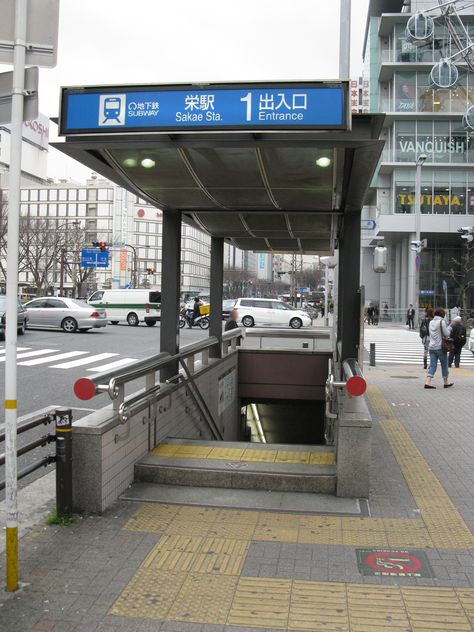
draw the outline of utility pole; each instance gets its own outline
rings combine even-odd
[[[60,280],[59,295],[63,297],[64,288],[64,284],[65,262],[65,255],[66,253],[65,248],[61,248],[60,255]]]
[[[16,0],[14,33],[11,132],[7,250],[6,309],[5,354],[5,454],[6,458],[5,469],[6,495],[6,591],[15,591],[18,587],[18,506],[17,493],[18,489],[17,476],[17,328],[18,259],[21,171],[22,133],[24,102],[24,89],[27,24],[27,0]]]

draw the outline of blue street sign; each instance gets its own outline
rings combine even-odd
[[[420,290],[420,294],[423,295],[434,295],[435,293],[435,291],[433,290]]]
[[[307,293],[311,290],[310,289],[309,287],[299,287],[301,288],[297,288],[297,291],[301,293]]]
[[[112,133],[127,131],[189,129],[348,129],[348,82],[326,83],[303,82],[299,83],[245,84],[227,84],[203,86],[191,85],[136,87],[124,86],[96,88],[62,88],[60,134],[67,135],[89,132]]]
[[[375,220],[361,220],[361,229],[364,230],[375,230],[376,226],[376,224]]]
[[[81,252],[81,261],[80,263],[81,267],[94,267],[107,268],[109,264],[109,252],[107,251],[102,252],[98,249],[87,249],[83,248]]]

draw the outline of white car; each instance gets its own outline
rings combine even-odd
[[[468,339],[468,348],[474,355],[474,326],[471,330],[470,335]]]
[[[304,311],[298,310],[283,301],[275,299],[255,298],[238,298],[235,302],[234,306],[239,312],[238,319],[244,327],[263,326],[278,326],[276,327],[288,326],[294,329],[310,326],[312,322],[310,317]]]

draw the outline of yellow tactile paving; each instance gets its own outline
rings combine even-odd
[[[387,401],[378,387],[371,385],[369,385],[366,392],[370,405],[372,409],[380,419],[387,418],[391,418],[394,416],[393,409]]]
[[[275,462],[277,454],[277,450],[262,450],[246,449],[241,457],[241,461],[258,462]]]
[[[217,460],[233,460],[240,461],[245,450],[246,449],[228,448],[212,448],[207,458]]]
[[[238,577],[196,573],[189,573],[186,578],[167,616],[167,620],[201,623],[225,624],[234,596],[236,585],[238,581]]]
[[[330,632],[349,632],[347,601],[345,584],[339,583],[322,583],[295,580],[293,584],[290,602],[288,630],[307,630],[311,632],[322,630]]]
[[[298,464],[298,463],[305,464],[309,464],[311,451],[292,451],[278,450],[275,458],[275,462],[280,463],[285,463]]]
[[[156,504],[146,504],[141,507],[124,525],[123,529],[129,531],[135,531],[153,533],[164,532],[176,516],[180,510],[179,506],[164,505]]]
[[[336,462],[336,457],[334,452],[328,452],[320,451],[318,452],[314,451],[310,453],[310,464],[330,465],[334,465]]]
[[[401,423],[394,419],[379,422],[382,428],[418,507],[421,511],[421,516],[434,547],[445,548],[469,548],[474,546],[474,538],[466,524],[435,475],[430,469],[427,463]]]
[[[406,585],[385,586],[240,576],[251,540],[373,547],[397,547],[465,549],[474,547],[474,539],[463,519],[401,423],[393,418],[393,412],[378,390],[371,387],[369,397],[372,408],[387,419],[381,421],[381,426],[421,513],[421,519],[322,516],[159,505],[144,505],[123,527],[128,530],[162,533],[161,537],[111,609],[110,614],[172,621],[297,631],[361,632],[461,632],[474,630],[474,589],[426,587]],[[280,462],[293,458],[281,450]],[[225,459],[234,457],[227,449]]]
[[[274,629],[287,629],[292,581],[284,579],[256,578],[244,577],[239,580],[234,598],[232,602],[227,621],[227,625],[235,625],[253,627],[270,627]]]
[[[262,450],[250,448],[243,449],[237,448],[226,448],[203,446],[180,445],[168,444],[162,444],[149,453],[154,456],[161,456],[179,458],[194,458],[214,460],[228,460],[254,462],[271,462],[297,464],[331,465],[335,464],[335,453],[331,451],[308,451],[286,450]]]
[[[180,573],[160,571],[156,569],[147,569],[140,567],[128,585],[111,608],[108,614],[126,617],[136,617],[161,620],[166,619],[170,609],[177,597],[188,575],[185,571]]]

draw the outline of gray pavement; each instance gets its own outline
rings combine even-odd
[[[473,394],[474,370],[465,367],[451,372],[454,388],[443,390],[439,370],[434,380],[437,390],[423,390],[424,372],[421,366],[364,367],[369,386],[368,398],[374,418],[371,489],[369,502],[370,518],[327,518],[331,527],[303,540],[304,516],[293,519],[278,513],[266,517],[271,526],[267,540],[258,530],[260,516],[254,515],[257,528],[248,539],[248,547],[237,582],[263,581],[267,587],[290,586],[288,619],[281,619],[278,608],[267,622],[243,607],[244,593],[238,590],[223,619],[209,607],[205,616],[191,604],[179,611],[179,595],[171,599],[167,593],[174,582],[187,580],[161,566],[147,594],[133,587],[143,571],[143,563],[154,547],[173,534],[170,519],[180,529],[179,508],[173,508],[173,515],[154,530],[138,519],[133,530],[126,521],[144,511],[142,503],[118,501],[101,516],[77,516],[70,527],[46,526],[44,517],[55,504],[50,492],[33,493],[24,503],[22,512],[36,511],[35,518],[20,540],[20,565],[21,589],[14,594],[0,593],[0,629],[10,632],[36,630],[73,631],[247,632],[283,630],[308,630],[315,632],[333,628],[317,619],[297,617],[293,593],[302,586],[308,590],[347,590],[347,622],[341,621],[340,630],[372,630],[354,599],[358,590],[385,590],[384,618],[390,615],[388,603],[396,597],[386,591],[402,589],[396,617],[379,629],[410,630],[473,630],[474,612],[474,484],[473,451],[474,439]],[[356,550],[381,548],[424,551],[431,569],[431,577],[400,575],[363,575],[358,568]],[[277,598],[272,592],[270,601],[261,600],[254,609],[263,610]],[[145,601],[142,610],[132,610],[133,597]],[[170,598],[174,604],[164,617],[163,602]],[[430,620],[433,609],[437,615],[438,626],[431,627]],[[425,589],[413,602],[411,590]],[[6,576],[4,555],[0,562],[1,576]],[[197,594],[200,588],[196,572],[192,577]],[[334,626],[339,615],[327,614]],[[366,595],[364,602],[368,610],[370,598]],[[222,598],[216,586],[216,600]]]

